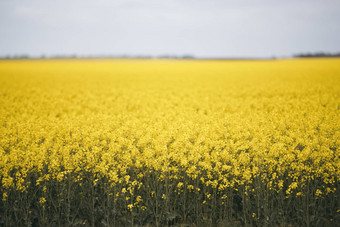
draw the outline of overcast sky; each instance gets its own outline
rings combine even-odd
[[[197,57],[253,57],[290,56],[297,53],[322,51],[329,52],[340,52],[340,0],[287,0],[283,1],[263,0],[112,0],[0,0],[0,56],[26,54],[33,56],[62,54],[93,55],[148,55],[157,56],[166,54],[175,55],[191,54]]]

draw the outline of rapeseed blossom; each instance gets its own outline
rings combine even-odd
[[[340,140],[340,59],[291,60],[287,59],[274,61],[199,61],[131,60],[71,61],[59,60],[37,61],[0,61],[0,172],[1,216],[11,217],[10,212],[29,214],[32,207],[45,207],[39,214],[45,221],[48,210],[52,214],[55,210],[65,222],[59,225],[71,225],[73,211],[79,216],[89,211],[93,218],[85,217],[84,223],[96,222],[95,213],[100,211],[108,225],[112,225],[124,215],[134,219],[152,216],[155,223],[165,224],[178,219],[189,220],[242,219],[243,223],[269,224],[267,220],[260,218],[276,214],[281,223],[271,223],[275,225],[284,224],[291,209],[300,210],[312,205],[335,204],[330,210],[338,211],[340,166],[339,146]],[[316,207],[305,211],[305,221],[309,219],[312,212],[315,217],[325,215]],[[26,225],[23,220],[17,215],[18,225]],[[295,204],[293,208],[286,204]]]

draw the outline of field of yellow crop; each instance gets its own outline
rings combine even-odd
[[[99,226],[228,226],[232,225],[273,226],[316,226],[340,224],[340,59],[294,59],[250,61],[170,60],[0,60],[0,226],[71,226],[86,225]]]

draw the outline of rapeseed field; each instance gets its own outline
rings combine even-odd
[[[244,61],[184,60],[0,60],[0,224],[6,226],[247,226],[314,226],[335,225],[340,223],[340,58],[327,59],[294,59]]]

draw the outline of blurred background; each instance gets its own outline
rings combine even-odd
[[[296,55],[335,55],[340,52],[340,0],[295,0],[280,1],[258,0],[211,0],[207,1],[197,0],[99,0],[95,1],[85,0],[61,0],[57,1],[35,0],[0,0],[0,54],[1,58],[26,57],[42,58],[47,57],[138,57],[147,58],[152,57],[175,58],[256,58],[290,57]]]

